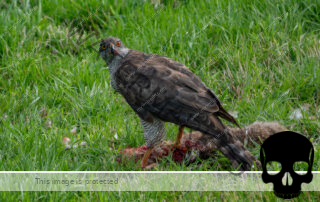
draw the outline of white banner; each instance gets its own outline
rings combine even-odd
[[[273,183],[265,184],[261,178],[261,172],[245,172],[239,175],[232,174],[229,172],[177,172],[173,171],[167,172],[133,172],[129,171],[115,172],[61,172],[35,172],[32,171],[28,172],[0,172],[0,191],[273,191]],[[308,184],[302,183],[302,191],[320,191],[320,172],[313,173],[313,181]]]

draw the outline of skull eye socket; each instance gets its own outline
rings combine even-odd
[[[307,162],[301,161],[296,161],[296,163],[295,161],[293,165],[293,169],[297,174],[301,175],[305,175],[307,173],[309,166]]]
[[[281,163],[276,161],[271,161],[266,164],[267,172],[270,175],[275,175],[279,173],[281,171],[282,167]]]

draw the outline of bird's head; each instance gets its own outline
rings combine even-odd
[[[115,57],[118,56],[123,58],[126,54],[128,51],[128,50],[123,44],[120,39],[119,39],[115,37],[108,37],[110,38],[102,39],[101,41],[99,51],[100,56],[108,63],[106,64],[110,64]]]

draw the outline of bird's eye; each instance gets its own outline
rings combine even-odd
[[[116,41],[116,46],[119,47],[120,47],[121,43],[119,40],[117,43]]]
[[[103,44],[101,47],[104,51],[106,49],[106,45]]]

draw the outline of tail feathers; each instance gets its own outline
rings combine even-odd
[[[227,140],[229,135],[230,138],[231,134],[227,132],[225,135],[220,137],[218,141],[219,142],[220,150],[231,162],[234,168],[238,168],[243,171],[246,170],[246,171],[251,170],[253,163],[254,162],[255,162],[257,166],[261,166],[261,164],[249,151],[244,148],[241,142],[237,140],[233,142]]]
[[[247,150],[246,150],[241,142],[229,132],[229,131],[217,117],[213,115],[212,117],[211,115],[211,120],[216,127],[216,129],[221,132],[216,136],[217,131],[208,132],[217,137],[217,145],[222,153],[230,160],[234,168],[239,168],[240,165],[240,170],[251,170],[251,169],[253,162],[255,162],[257,166],[261,167],[261,163]]]

